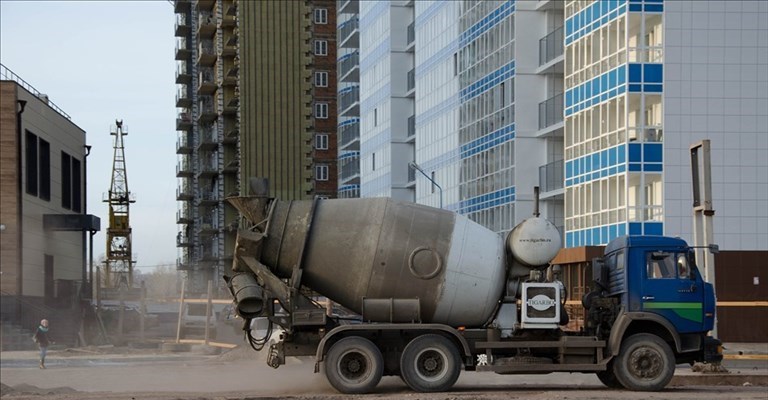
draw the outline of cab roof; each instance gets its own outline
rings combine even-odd
[[[663,236],[649,235],[630,235],[618,237],[609,242],[605,249],[605,255],[623,248],[630,247],[671,248],[669,247],[683,249],[688,247],[687,243],[681,238]]]

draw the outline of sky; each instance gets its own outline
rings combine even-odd
[[[87,190],[88,212],[101,218],[101,231],[94,238],[94,257],[97,261],[105,252],[108,221],[108,205],[102,201],[103,194],[109,190],[113,153],[113,138],[109,132],[116,119],[122,119],[128,130],[125,146],[128,186],[137,199],[130,209],[134,258],[139,268],[175,263],[177,252],[175,244],[176,230],[176,169],[175,92],[174,30],[175,16],[172,3],[163,0],[145,1],[4,1],[0,2],[0,62],[40,92],[48,95],[50,100],[71,116],[73,122],[86,132],[86,143],[93,146],[88,162]]]

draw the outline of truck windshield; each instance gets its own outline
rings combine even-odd
[[[686,253],[658,252],[649,252],[647,258],[647,277],[650,279],[673,279],[677,277],[686,278],[690,277],[690,268]]]

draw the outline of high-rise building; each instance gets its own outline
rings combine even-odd
[[[220,284],[219,276],[231,265],[239,214],[226,201],[226,197],[249,194],[248,178],[253,177],[269,178],[271,195],[285,199],[336,197],[335,113],[335,65],[335,1],[315,0],[304,2],[257,2],[230,0],[176,0],[177,72],[177,129],[178,179],[177,199],[179,203],[177,245],[179,249],[177,268],[188,272],[189,291],[204,292],[208,279]]]
[[[340,0],[337,11],[338,75],[338,192],[338,198],[351,198],[360,197],[360,147],[361,143],[360,132],[360,42],[359,9],[360,5],[358,0]]]
[[[566,216],[565,245],[571,247],[604,244],[616,236],[627,234],[664,234],[692,240],[692,191],[689,146],[703,139],[712,140],[712,195],[716,213],[715,242],[727,250],[768,250],[768,78],[764,72],[768,69],[768,4],[760,1],[717,1],[695,2],[651,0],[618,0],[614,1],[568,1],[565,6],[565,196]]]
[[[534,185],[538,187],[540,171],[554,183],[558,164],[562,165],[562,117],[556,104],[562,96],[562,3],[554,1],[530,2],[498,1],[395,1],[360,3],[361,196],[413,197],[418,202],[446,208],[464,214],[499,233],[506,232],[532,213]],[[542,214],[562,226],[562,184],[552,183],[543,192]]]

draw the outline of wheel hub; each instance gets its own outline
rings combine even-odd
[[[663,363],[662,356],[657,352],[652,349],[646,348],[640,348],[633,352],[629,360],[629,369],[632,374],[638,377],[646,379],[653,379],[659,376],[662,372],[662,367]]]
[[[365,360],[361,354],[355,353],[350,353],[342,357],[340,361],[340,370],[342,375],[350,379],[355,379],[361,376],[365,373],[366,369],[366,364]]]

